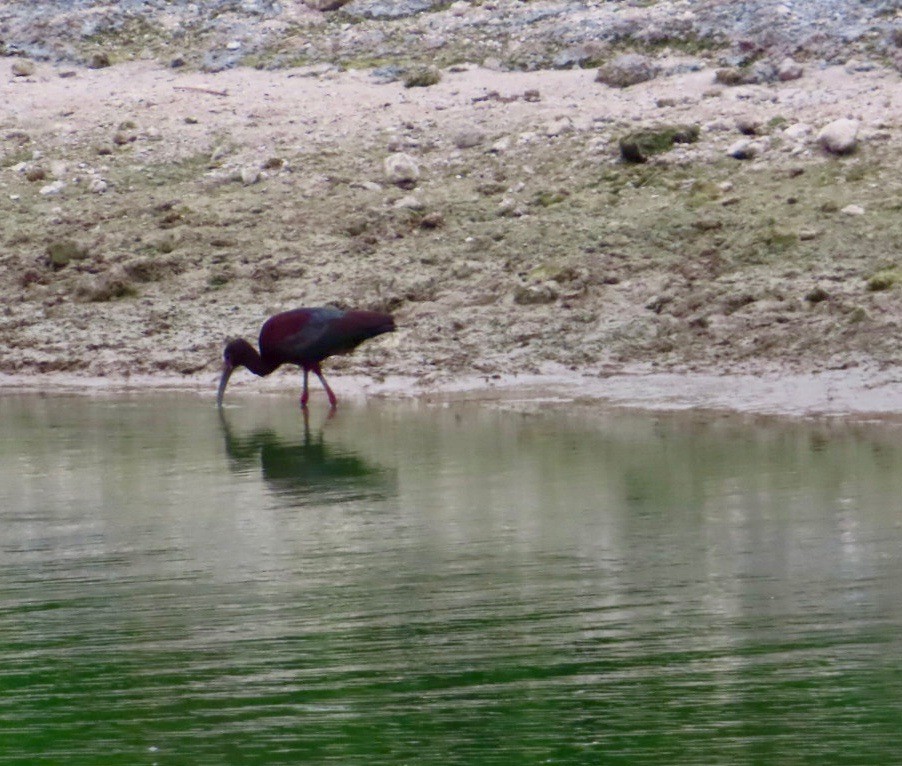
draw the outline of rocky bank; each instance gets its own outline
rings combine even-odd
[[[490,380],[513,374],[607,376],[625,371],[792,374],[857,369],[893,376],[900,362],[902,200],[899,119],[902,109],[900,8],[897,2],[640,2],[351,2],[346,4],[251,2],[165,3],[148,0],[123,3],[51,2],[7,4],[0,11],[0,263],[0,373],[13,380],[44,372],[118,379],[139,374],[213,380],[225,336],[254,334],[266,315],[291,307],[324,303],[391,310],[401,330],[329,366],[374,377],[404,375],[428,386],[464,374]]]

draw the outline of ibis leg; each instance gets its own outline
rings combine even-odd
[[[337,405],[337,398],[325,379],[319,366],[320,365],[315,365],[312,369],[322,384],[329,399],[330,405],[333,410]]]
[[[301,397],[300,402],[302,408],[306,409],[309,397],[308,382],[308,376],[309,372],[307,368],[303,368],[303,388]]]

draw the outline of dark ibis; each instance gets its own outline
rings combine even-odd
[[[303,368],[303,389],[300,406],[306,407],[309,396],[308,376],[311,371],[318,377],[324,388],[333,409],[338,399],[324,378],[320,365],[323,360],[332,355],[349,353],[364,341],[396,329],[393,317],[387,314],[369,311],[345,311],[332,307],[316,307],[295,309],[274,315],[263,324],[259,337],[259,352],[245,339],[239,338],[228,341],[223,354],[223,366],[217,394],[217,406],[221,407],[227,383],[235,368],[243,366],[258,376],[267,376],[283,364],[294,364]]]

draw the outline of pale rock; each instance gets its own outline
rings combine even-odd
[[[862,206],[855,204],[850,204],[840,210],[841,213],[848,215],[856,216],[860,216],[865,214],[865,210]]]
[[[624,88],[656,78],[660,68],[649,58],[640,54],[628,53],[619,56],[599,67],[595,78],[595,82],[600,82],[612,87]]]
[[[254,166],[246,166],[240,169],[240,178],[243,185],[248,186],[258,183],[261,177],[261,173],[260,169]]]
[[[89,181],[87,189],[92,193],[99,194],[105,193],[108,189],[108,183],[103,179],[99,177],[94,177]]]
[[[511,142],[511,136],[504,136],[494,142],[490,148],[490,152],[498,154],[501,154],[505,152],[510,148]]]
[[[574,132],[574,126],[570,117],[560,117],[548,123],[545,128],[545,134],[550,137],[555,137]]]
[[[485,139],[485,133],[481,130],[477,128],[467,128],[460,131],[455,135],[453,140],[456,147],[460,149],[472,148],[482,143]]]
[[[44,186],[39,190],[39,194],[43,196],[54,196],[60,194],[67,184],[61,180],[57,180],[50,184]]]
[[[804,70],[803,66],[788,56],[779,65],[777,71],[777,76],[779,80],[784,82],[799,79],[803,76]]]
[[[783,131],[783,135],[787,138],[794,141],[798,141],[806,139],[810,134],[812,130],[811,126],[805,123],[795,123],[790,125]]]
[[[609,149],[611,140],[609,136],[594,136],[589,139],[587,146],[588,151],[595,154],[604,152],[607,153]]]
[[[857,146],[857,137],[860,124],[857,120],[842,118],[829,123],[818,132],[817,141],[820,146],[830,153],[841,155],[853,152]]]
[[[26,59],[21,59],[13,62],[11,69],[12,76],[21,77],[28,77],[34,74],[36,69],[34,62]]]
[[[513,197],[505,197],[498,203],[498,214],[505,217],[522,217],[525,213],[524,209]]]
[[[386,179],[389,183],[404,187],[410,187],[415,186],[420,177],[420,169],[415,159],[406,153],[400,152],[396,152],[386,157],[383,163],[383,168]]]
[[[51,176],[56,179],[62,179],[68,172],[69,168],[66,162],[59,160],[55,160],[50,163],[49,168]]]
[[[425,209],[425,204],[414,195],[408,195],[399,199],[394,203],[393,207],[397,209],[404,209],[418,211]]]
[[[559,291],[557,284],[551,281],[537,285],[518,285],[515,290],[513,298],[514,302],[519,305],[537,305],[553,303],[558,299]]]
[[[729,146],[727,150],[727,154],[735,159],[742,160],[748,160],[754,158],[757,154],[755,143],[747,139],[739,139]]]

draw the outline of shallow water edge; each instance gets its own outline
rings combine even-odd
[[[868,420],[902,421],[902,372],[893,369],[881,371],[859,368],[816,373],[787,373],[621,372],[608,375],[585,376],[565,370],[541,374],[492,377],[473,375],[427,379],[391,375],[379,380],[359,375],[331,375],[340,399],[359,400],[369,398],[420,400],[430,403],[476,402],[508,409],[545,409],[581,407],[626,409],[644,411],[703,411],[798,418],[835,417]],[[191,391],[214,401],[217,375],[173,376],[88,377],[55,373],[42,375],[0,375],[0,391],[99,394],[141,391]],[[249,376],[235,377],[228,398],[262,394],[283,395],[300,391],[300,375],[286,370],[262,381]],[[319,389],[313,389],[311,406],[320,406]]]

